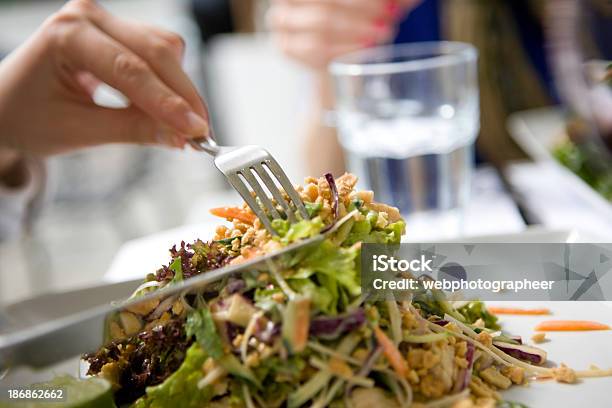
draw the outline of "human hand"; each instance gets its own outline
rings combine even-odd
[[[280,47],[285,54],[316,70],[323,71],[332,59],[342,54],[388,41],[394,34],[396,26],[403,15],[420,3],[420,0],[273,0],[267,16],[268,25],[275,35]]]
[[[178,35],[140,23],[124,20],[111,15],[90,0],[71,0],[57,13],[48,19],[30,39],[0,64],[0,150],[40,155],[47,155],[99,144],[121,142],[147,144],[162,144],[178,147],[184,146],[187,139],[209,135],[208,111],[193,85],[181,67],[184,43]],[[101,81],[119,90],[130,100],[130,107],[123,109],[114,109],[97,106],[92,99],[92,95]]]

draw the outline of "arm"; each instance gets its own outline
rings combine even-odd
[[[44,182],[44,165],[40,160],[32,159],[26,159],[13,152],[0,149],[0,242],[17,236],[21,230],[22,226],[27,224],[30,219],[30,209],[34,203],[40,201],[42,189]]]
[[[0,63],[0,148],[22,154],[44,156],[83,147],[116,142],[167,145],[181,148],[190,137],[201,137],[208,134],[207,111],[195,88],[181,67],[183,41],[177,35],[139,23],[126,21],[111,15],[90,0],[72,0],[53,16],[48,19],[30,39]],[[92,99],[93,92],[102,81],[122,92],[131,101],[127,109],[110,109],[95,105]]]
[[[46,156],[85,147],[109,143],[161,144],[172,147],[183,147],[188,139],[207,136],[209,131],[207,108],[181,66],[184,42],[175,34],[143,24],[124,20],[111,15],[91,0],[72,0],[46,21],[32,37],[0,63],[0,239],[17,231],[27,215],[27,210],[42,187],[44,173],[39,165]],[[100,83],[105,83],[122,92],[131,102],[126,109],[111,109],[98,106],[93,102],[93,94]]]

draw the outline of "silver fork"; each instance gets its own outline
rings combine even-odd
[[[284,214],[291,223],[297,222],[299,218],[309,220],[308,213],[300,197],[287,176],[273,156],[263,148],[252,145],[236,147],[220,146],[211,138],[205,139],[190,139],[190,144],[194,149],[206,152],[213,156],[215,165],[225,176],[266,228],[273,235],[278,235],[272,226],[271,219],[282,219]],[[278,210],[266,192],[266,188],[282,209],[282,212]],[[287,193],[288,201],[282,194],[279,185]]]

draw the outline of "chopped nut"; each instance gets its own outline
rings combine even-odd
[[[476,340],[488,347],[492,346],[492,338],[490,334],[486,332],[482,331],[477,335]]]
[[[577,377],[575,371],[562,363],[559,367],[552,369],[554,379],[558,382],[563,383],[567,383],[571,384],[577,382]]]
[[[459,357],[463,357],[466,355],[467,351],[467,342],[463,341],[462,341],[455,343],[455,355]]]
[[[407,358],[409,366],[415,369],[419,369],[419,368],[423,367],[424,350],[417,348],[412,348],[408,351],[408,355]]]
[[[509,378],[514,384],[523,384],[525,379],[525,371],[523,368],[514,366],[506,366],[501,369],[501,373],[505,376]]]
[[[439,363],[441,359],[439,354],[437,354],[430,350],[426,350],[423,356],[423,367],[427,369],[431,368],[438,364]]]
[[[135,334],[139,332],[142,327],[142,323],[140,319],[134,314],[129,312],[124,311],[119,314],[119,318],[121,322],[121,325],[126,335],[130,336]]]
[[[466,368],[468,367],[468,363],[466,359],[462,357],[455,356],[454,359],[455,365],[460,368]]]
[[[308,183],[304,189],[304,196],[306,197],[307,201],[314,202],[317,198],[319,195],[319,191],[317,185],[313,183]]]
[[[367,208],[373,210],[377,212],[387,212],[388,216],[390,222],[395,222],[401,219],[401,215],[398,208],[379,203],[373,202],[366,205]]]
[[[117,339],[125,337],[125,333],[118,323],[114,321],[112,321],[109,326],[109,328],[110,334],[112,339]]]
[[[246,357],[245,364],[249,367],[254,367],[258,366],[260,362],[260,358],[258,353],[257,352],[253,352]]]
[[[404,313],[402,317],[402,324],[404,328],[409,330],[415,328],[418,324],[418,322],[415,316],[411,313]]]
[[[179,316],[183,313],[184,309],[184,305],[182,301],[179,298],[173,305],[172,310],[173,314]]]
[[[494,408],[498,405],[498,401],[494,398],[477,398],[475,402],[475,408]],[[499,395],[498,398],[499,400]]]
[[[378,215],[376,223],[376,227],[381,229],[386,227],[388,224],[389,223],[388,218],[388,214],[385,212],[379,212]]]
[[[219,240],[223,239],[227,237],[228,229],[226,226],[222,225],[217,227],[216,227],[214,240]]]
[[[238,333],[232,342],[232,345],[237,348],[238,346],[239,348],[242,342],[243,335]]]
[[[353,357],[358,360],[362,361],[362,362],[366,360],[369,354],[368,350],[364,348],[358,348],[353,352],[352,357]]]
[[[451,406],[451,408],[474,408],[474,404],[470,398],[466,398],[459,401],[458,401]]]
[[[473,377],[469,384],[469,387],[473,394],[477,397],[489,398],[500,399],[499,394],[493,390],[478,377]]]
[[[341,377],[346,378],[350,378],[353,376],[353,372],[346,362],[336,357],[332,357],[329,361],[328,365],[331,372]]]
[[[494,367],[489,367],[479,373],[480,377],[490,384],[502,389],[508,389],[512,384],[511,380],[503,375]]]
[[[457,333],[462,333],[461,329],[454,323],[450,322],[445,325],[444,328],[450,331]]]
[[[418,375],[415,370],[410,370],[407,377],[411,384],[417,384],[419,383],[420,379]]]
[[[159,303],[159,299],[152,299],[147,301],[138,303],[130,306],[126,308],[126,310],[135,314],[142,316],[146,316],[151,312],[157,307]]]
[[[361,200],[366,204],[368,204],[372,202],[374,197],[374,195],[373,191],[365,190],[364,191],[360,191],[356,193],[356,197]]]
[[[535,333],[531,338],[534,343],[543,343],[546,339],[546,333],[544,332],[537,332],[539,333]]]
[[[112,385],[114,389],[120,388],[120,383],[119,379],[122,371],[118,363],[114,362],[110,362],[103,365],[101,368],[99,375],[100,377],[105,379]]]

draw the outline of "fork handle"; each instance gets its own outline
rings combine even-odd
[[[192,139],[188,139],[189,143],[195,150],[200,151],[205,151],[213,156],[217,156],[220,152],[220,148],[216,142],[212,137],[206,137],[208,138],[203,137],[203,138]]]

